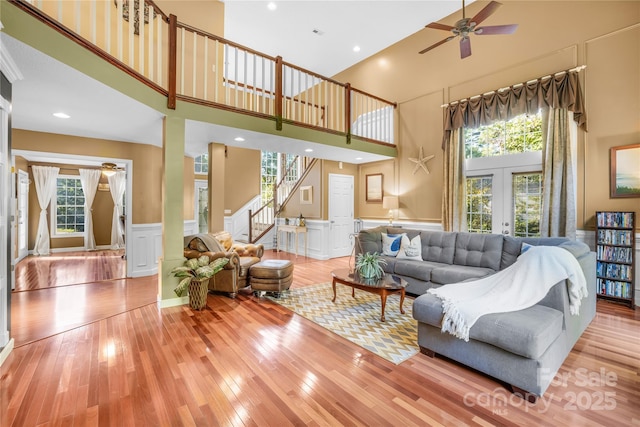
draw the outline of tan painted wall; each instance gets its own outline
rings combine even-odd
[[[322,207],[324,202],[323,197],[326,191],[323,191],[323,169],[322,162],[316,162],[305,178],[299,186],[312,186],[312,204],[300,204],[300,192],[299,188],[293,195],[281,213],[281,218],[297,218],[302,214],[303,217],[309,219],[322,219]]]
[[[70,154],[108,158],[132,159],[133,163],[133,208],[132,224],[161,223],[161,210],[160,206],[161,194],[162,154],[159,147],[147,145],[46,133],[12,129],[13,149],[20,150],[40,151],[65,154]]]
[[[387,173],[397,177],[395,184],[400,196],[400,217],[415,220],[440,221],[442,186],[442,113],[441,104],[492,90],[584,64],[588,67],[581,73],[589,123],[589,133],[579,133],[578,228],[593,227],[593,215],[596,210],[634,210],[640,213],[640,199],[610,199],[608,191],[609,175],[609,147],[640,142],[640,38],[638,26],[640,19],[640,2],[517,1],[505,3],[485,24],[519,23],[517,33],[508,36],[472,37],[473,56],[460,60],[458,42],[451,42],[420,56],[417,52],[447,36],[443,31],[424,29],[339,74],[334,78],[398,103],[400,116],[398,145],[399,155],[396,160],[361,167],[359,181],[364,182],[364,175],[377,169],[385,170],[385,191],[387,191]],[[413,174],[413,165],[407,157],[417,157],[420,146],[426,155],[437,155],[427,164],[431,174],[420,170]],[[364,186],[357,199],[363,217],[386,217],[386,212],[364,202]],[[468,7],[468,15],[473,15],[487,3],[478,1]],[[457,13],[439,22],[453,25],[461,16]]]
[[[239,209],[260,193],[261,161],[261,154],[260,150],[245,149],[233,147],[227,147],[225,170],[225,187],[226,185],[224,209],[229,209],[233,213]]]

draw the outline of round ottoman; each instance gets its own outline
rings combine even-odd
[[[289,289],[293,278],[293,265],[291,261],[285,260],[265,260],[251,266],[249,272],[249,281],[252,291],[256,294],[260,294],[260,292],[273,292],[277,298],[281,292]]]

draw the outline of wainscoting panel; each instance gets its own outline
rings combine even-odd
[[[162,223],[153,223],[151,224],[131,224],[132,234],[131,239],[133,243],[132,253],[127,255],[128,262],[132,263],[132,277],[136,277],[147,276],[157,274],[158,268],[158,260],[162,253]]]

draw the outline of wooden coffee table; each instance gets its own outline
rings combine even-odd
[[[355,297],[355,289],[361,290],[381,296],[381,321],[385,322],[385,309],[387,296],[396,293],[400,292],[400,302],[399,306],[401,315],[405,313],[403,309],[403,304],[405,296],[405,288],[408,283],[403,279],[396,275],[385,273],[383,277],[377,280],[373,279],[366,279],[362,278],[356,273],[352,272],[348,269],[339,269],[332,271],[333,281],[332,279],[333,295],[332,303],[336,300],[336,283],[340,283],[352,287],[352,297]]]

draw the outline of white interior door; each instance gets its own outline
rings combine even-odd
[[[353,232],[354,208],[354,177],[349,175],[329,174],[329,208],[330,234],[331,238],[329,251],[331,258],[351,255],[351,242],[348,235]]]
[[[28,217],[29,195],[29,180],[27,171],[18,170],[18,177],[17,213],[17,234],[18,256],[18,261],[27,256],[28,254]]]

